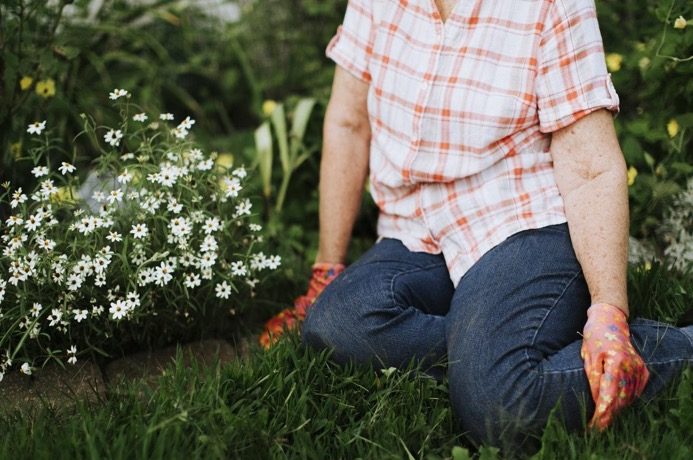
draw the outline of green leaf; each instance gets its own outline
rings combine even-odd
[[[499,458],[498,454],[499,454],[500,450],[499,448],[486,446],[482,446],[479,450],[479,460],[495,460]]]
[[[279,147],[279,152],[281,164],[285,175],[290,173],[290,167],[289,148],[287,136],[287,130],[285,112],[283,104],[279,104],[271,115],[271,120],[276,134]]]
[[[693,113],[687,113],[674,117],[678,123],[681,127],[693,127]]]
[[[263,193],[266,198],[271,197],[271,178],[273,155],[273,145],[271,132],[269,122],[265,122],[255,130],[255,143],[258,160],[258,165],[263,185]]]
[[[458,446],[456,446],[452,448],[451,456],[452,455],[452,460],[471,460],[471,457],[469,453],[468,449]]]

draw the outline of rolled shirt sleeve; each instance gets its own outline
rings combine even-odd
[[[594,0],[556,0],[550,5],[539,45],[537,73],[535,85],[540,131],[545,133],[552,132],[569,125],[591,112],[600,108],[606,108],[615,114],[619,113],[619,99],[606,67],[602,38],[599,28]]]
[[[326,50],[326,55],[336,63],[357,78],[367,83],[371,82],[371,75],[369,71],[369,62],[373,51],[372,49],[374,34],[371,0],[349,0],[343,24],[339,26],[336,34],[330,41]]]

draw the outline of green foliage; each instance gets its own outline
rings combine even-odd
[[[673,28],[676,17],[693,18],[693,3],[680,0],[663,0],[654,2],[602,0],[597,2],[601,29],[607,54],[607,62],[621,100],[621,111],[616,121],[621,146],[629,166],[632,184],[630,188],[631,210],[631,234],[640,238],[655,238],[664,212],[671,203],[675,194],[685,187],[686,179],[693,174],[693,152],[690,147],[693,131],[693,79],[693,27]],[[660,247],[666,243],[660,240]]]

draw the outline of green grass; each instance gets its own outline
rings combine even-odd
[[[32,415],[13,414],[0,416],[0,459],[108,458],[126,459],[213,458],[399,459],[496,458],[496,450],[489,447],[474,451],[455,427],[449,403],[446,382],[439,383],[412,370],[395,372],[386,377],[377,369],[332,365],[327,354],[301,348],[295,334],[267,353],[256,350],[245,360],[210,369],[185,368],[180,361],[170,368],[155,391],[140,383],[121,383],[96,407],[80,405],[73,414],[51,412],[45,409]],[[567,433],[558,423],[549,423],[537,459],[644,459],[648,458],[693,459],[693,373],[690,369],[667,391],[652,402],[627,409],[605,433]],[[631,272],[631,304],[652,318],[671,319],[690,302],[691,277],[677,277],[656,265],[652,270]]]

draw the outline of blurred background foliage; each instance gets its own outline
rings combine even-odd
[[[347,0],[219,0],[215,3],[233,5],[238,16],[222,17],[207,1],[119,0],[3,0],[0,10],[0,126],[1,179],[20,185],[31,181],[28,171],[34,165],[23,156],[27,124],[48,119],[68,146],[81,127],[80,113],[89,111],[101,123],[110,124],[109,113],[100,111],[113,87],[130,90],[145,111],[158,106],[181,119],[188,115],[198,120],[194,132],[198,142],[230,161],[253,167],[257,202],[284,262],[282,275],[275,284],[286,300],[288,291],[299,294],[317,248],[317,185],[322,122],[335,66],[324,55],[325,47],[344,17]],[[680,216],[693,206],[690,202],[693,167],[690,145],[693,123],[693,3],[683,0],[596,0],[609,70],[621,99],[621,112],[614,121],[629,168],[632,236],[642,241],[643,257],[662,256],[674,244],[684,244],[684,250],[672,251],[684,257],[691,244],[691,222]],[[309,97],[316,100],[300,143],[300,152],[312,152],[294,169],[281,206],[276,206],[277,195],[285,178],[277,142],[282,135],[271,121],[275,107],[281,106],[290,127],[299,99]],[[374,241],[377,210],[364,193],[364,205],[350,253],[351,261]],[[255,130],[266,122],[275,141],[270,173],[261,174]],[[75,147],[82,166],[91,163],[96,150],[83,139]]]

